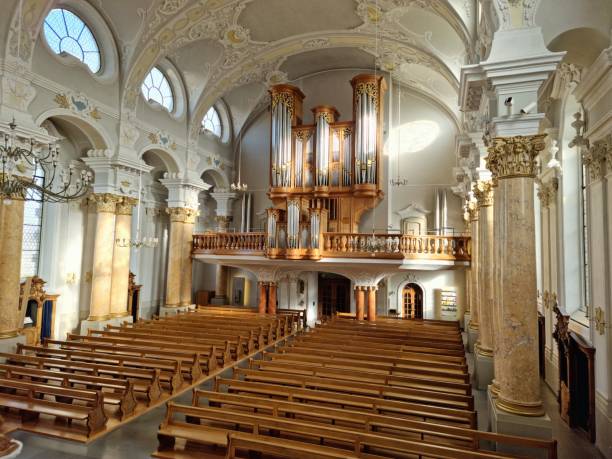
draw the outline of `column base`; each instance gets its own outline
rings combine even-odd
[[[16,350],[17,344],[26,344],[26,335],[17,335],[17,336],[6,338],[0,339],[0,352],[7,353],[14,353]],[[6,359],[2,359],[3,363]]]
[[[80,330],[80,334],[85,335],[89,329],[96,330],[102,330],[108,325],[112,325],[116,326],[120,325],[125,322],[132,323],[133,319],[131,315],[126,315],[119,317],[111,317],[106,319],[100,320],[93,320],[89,319],[81,321]]]
[[[196,307],[195,303],[191,305],[177,306],[160,306],[159,313],[160,317],[176,315],[178,313],[183,313],[189,310],[194,310]]]
[[[478,339],[478,329],[476,328],[477,329],[472,328],[470,323],[470,326],[467,331],[468,337],[468,352],[473,353],[475,352],[474,346],[476,343]]]
[[[494,376],[494,360],[493,356],[480,353],[478,348],[475,349],[475,362],[474,377],[476,385],[479,390],[486,390],[491,383]]]
[[[211,305],[227,305],[228,303],[228,298],[225,296],[216,296],[212,298],[210,302]]]
[[[547,414],[538,417],[528,416],[524,416],[508,413],[498,408],[495,402],[496,398],[488,390],[488,398],[490,425],[490,430],[495,433],[507,435],[521,436],[547,440],[552,440],[552,423],[550,418]],[[545,451],[539,451],[535,449],[512,445],[504,444],[495,444],[495,451],[512,454],[524,457],[537,458],[547,458]]]
[[[464,331],[468,331],[470,322],[471,320],[471,312],[468,311],[463,314],[463,327]]]

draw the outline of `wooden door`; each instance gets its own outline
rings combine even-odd
[[[420,319],[423,317],[423,294],[421,288],[415,284],[409,284],[404,287],[402,294],[403,314],[403,318]]]
[[[320,274],[318,283],[319,301],[319,316],[332,316],[339,312],[350,312],[350,280],[342,277],[326,274]]]

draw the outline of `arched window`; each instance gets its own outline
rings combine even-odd
[[[170,85],[165,75],[158,67],[154,67],[145,78],[141,87],[142,93],[147,101],[154,101],[164,107],[170,112],[172,112],[174,107],[174,96]]]
[[[50,48],[57,54],[67,53],[78,59],[86,65],[94,73],[99,73],[101,66],[101,58],[98,44],[92,32],[82,19],[70,11],[65,9],[52,9],[45,19],[44,26],[44,36]]]
[[[204,117],[202,121],[202,125],[203,129],[210,132],[216,136],[220,138],[222,134],[222,126],[219,115],[217,111],[213,106],[208,111]]]
[[[42,225],[43,203],[41,193],[35,190],[29,190],[24,206],[24,213],[21,266],[21,277],[32,277],[38,275],[40,252],[40,245],[42,229]],[[34,182],[42,187],[44,183],[44,170],[38,165],[34,177]]]

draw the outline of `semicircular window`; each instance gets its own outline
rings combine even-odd
[[[203,118],[202,123],[203,129],[212,133],[217,137],[221,137],[222,133],[222,126],[219,115],[217,111],[214,107],[211,107]]]
[[[145,78],[141,87],[142,92],[146,100],[156,102],[167,109],[171,113],[174,106],[174,96],[169,82],[165,75],[158,67],[154,67]]]
[[[44,27],[44,36],[50,48],[57,54],[70,54],[85,64],[93,73],[97,73],[101,67],[101,59],[99,47],[95,38],[91,30],[83,20],[71,11],[64,9],[59,8],[51,10],[45,18]]]

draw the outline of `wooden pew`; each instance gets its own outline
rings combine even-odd
[[[304,387],[343,393],[377,396],[381,398],[422,403],[443,407],[472,410],[474,406],[474,401],[472,396],[405,387],[388,386],[384,384],[358,381],[351,377],[339,378],[324,377],[267,371],[260,371],[241,368],[233,368],[234,377],[242,377],[248,381],[274,383],[280,385]]]
[[[473,428],[476,426],[476,413],[472,410],[440,407],[423,403],[381,398],[377,395],[342,392],[280,385],[272,383],[266,383],[220,378],[216,377],[214,390],[218,391],[223,387],[229,392],[292,400],[300,400],[328,406],[352,407],[356,409],[364,409],[376,413],[390,413],[396,416],[407,417],[413,419],[426,421],[430,420],[440,423],[455,425],[460,425]]]
[[[100,337],[72,334],[68,334],[68,341],[49,341],[50,344],[56,344],[65,349],[96,349],[110,353],[114,352],[128,354],[128,353],[145,356],[176,360],[192,368],[194,355],[208,354],[209,358],[213,355],[213,351],[217,352],[218,365],[224,366],[232,361],[231,350],[228,341],[224,349],[217,350],[216,346],[211,345],[205,346],[193,346],[177,342],[167,342],[151,339],[128,339],[128,337]]]
[[[104,428],[107,418],[103,408],[104,396],[100,391],[96,391],[61,387],[22,380],[7,379],[1,378],[0,383],[0,406],[20,411],[22,423],[26,424],[36,422],[41,414],[85,422],[87,436],[94,434]],[[57,400],[51,401],[41,398],[45,396],[53,396]],[[82,405],[72,404],[72,400],[78,400],[86,404]]]
[[[0,357],[5,358],[9,364],[26,366],[30,365],[40,369],[49,369],[70,372],[76,372],[88,374],[95,376],[104,375],[125,380],[130,379],[134,379],[134,392],[145,393],[149,404],[156,401],[161,397],[162,389],[160,382],[160,372],[159,368],[139,368],[135,367],[100,364],[95,362],[66,360],[20,354],[0,353]]]
[[[121,421],[132,415],[137,404],[137,401],[134,394],[134,382],[130,379],[125,380],[113,378],[78,374],[62,371],[46,370],[15,365],[0,364],[0,378],[9,379],[28,379],[34,382],[42,382],[49,385],[53,382],[60,383],[61,387],[74,388],[81,388],[76,386],[86,386],[85,388],[89,390],[95,390],[103,393],[104,397],[104,403],[118,408],[118,413]]]
[[[158,431],[159,451],[173,449],[177,437],[201,444],[228,447],[227,434],[240,427],[256,435],[262,432],[274,432],[270,436],[278,438],[278,434],[304,438],[306,444],[316,441],[321,444],[330,443],[339,449],[344,448],[354,452],[366,451],[370,454],[391,458],[418,455],[452,459],[475,458],[507,458],[512,456],[500,453],[475,451],[468,448],[462,448],[446,445],[438,445],[419,441],[397,438],[378,432],[303,420],[297,420],[266,415],[260,413],[254,414],[224,411],[220,409],[177,405],[171,402],[167,406],[167,414]],[[177,420],[176,416],[188,416],[192,423],[196,420],[215,423],[215,427],[196,425]],[[226,425],[226,427],[216,427],[219,425]]]

